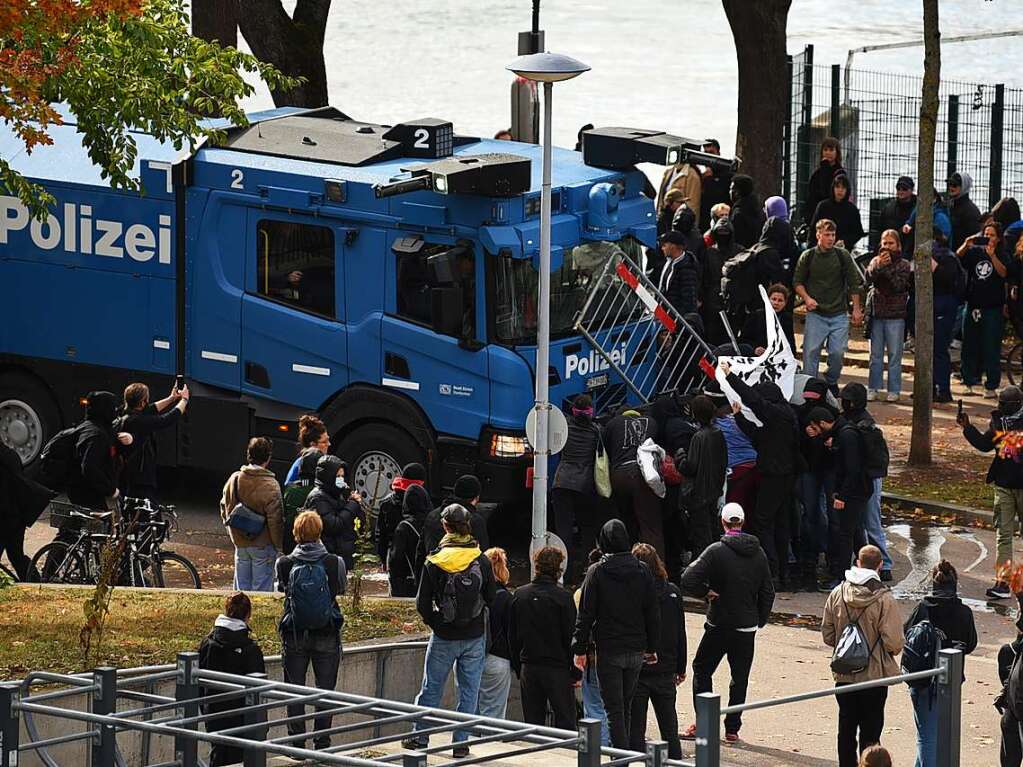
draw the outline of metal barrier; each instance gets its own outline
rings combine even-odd
[[[961,690],[963,675],[963,655],[960,650],[947,649],[939,651],[939,666],[934,669],[841,686],[833,688],[721,708],[719,693],[702,693],[696,697],[696,767],[720,767],[720,734],[721,716],[737,713],[904,683],[917,680],[936,679],[939,717],[937,754],[939,767],[960,767]]]
[[[406,726],[417,724],[419,737],[470,730],[465,746],[499,743],[511,746],[496,752],[451,761],[460,765],[480,764],[534,753],[560,750],[572,753],[579,767],[610,767],[638,763],[654,767],[694,767],[692,762],[667,759],[667,743],[649,742],[646,753],[600,747],[600,722],[584,719],[576,732],[413,705],[395,701],[268,680],[265,675],[241,676],[199,669],[197,652],[178,653],[177,664],[122,671],[101,667],[88,674],[64,675],[36,671],[21,682],[0,684],[0,767],[17,767],[20,754],[34,750],[48,767],[62,767],[46,749],[81,741],[88,742],[90,767],[125,767],[126,761],[117,746],[118,734],[141,733],[143,737],[160,736],[174,740],[174,760],[152,763],[147,750],[141,767],[200,767],[199,743],[216,744],[242,749],[244,767],[265,767],[268,756],[286,756],[326,764],[359,767],[425,767],[427,757],[451,750],[452,743],[422,748],[413,752],[393,749],[397,743],[411,734]],[[34,714],[85,725],[83,730],[40,740],[31,721]],[[308,749],[298,741],[370,731],[369,737],[321,749]],[[333,719],[329,727],[300,734],[271,735],[272,731],[327,715]],[[90,696],[89,710],[81,711],[56,705],[60,700],[85,694]],[[230,716],[243,723],[211,732],[202,727]],[[175,682],[175,696],[160,696],[151,691],[158,682]],[[38,683],[59,684],[63,688],[31,695],[31,687]],[[227,710],[209,712],[209,704],[232,704]],[[21,742],[21,719],[25,720],[28,742]],[[300,706],[303,712],[295,716],[285,711],[288,706]],[[379,645],[352,649],[367,652],[382,649]],[[381,735],[382,727],[398,728],[402,731]],[[412,643],[401,643],[384,649],[409,648]],[[391,745],[393,754],[374,750]]]

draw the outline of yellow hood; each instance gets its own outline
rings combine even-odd
[[[446,572],[451,573],[462,572],[482,553],[478,546],[469,547],[449,546],[438,550],[427,557],[427,561],[431,562]]]

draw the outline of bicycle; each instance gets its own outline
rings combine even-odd
[[[102,554],[107,544],[124,537],[124,550],[118,565],[117,584],[151,588],[201,588],[201,579],[194,565],[184,556],[175,552],[163,550],[162,545],[177,528],[177,516],[173,506],[154,506],[146,499],[126,499],[120,503],[119,521],[113,512],[99,512],[62,502],[51,502],[50,525],[59,529],[58,538],[40,549],[32,559],[32,565],[39,572],[41,583],[96,584],[102,568]]]

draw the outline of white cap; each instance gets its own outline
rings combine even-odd
[[[740,504],[733,502],[725,504],[721,512],[721,519],[726,522],[732,523],[739,522],[744,522],[745,517],[743,509]]]

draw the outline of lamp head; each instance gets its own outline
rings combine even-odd
[[[545,52],[526,55],[518,57],[505,68],[530,81],[541,82],[557,82],[570,79],[590,70],[589,66],[571,57],[565,55]]]

